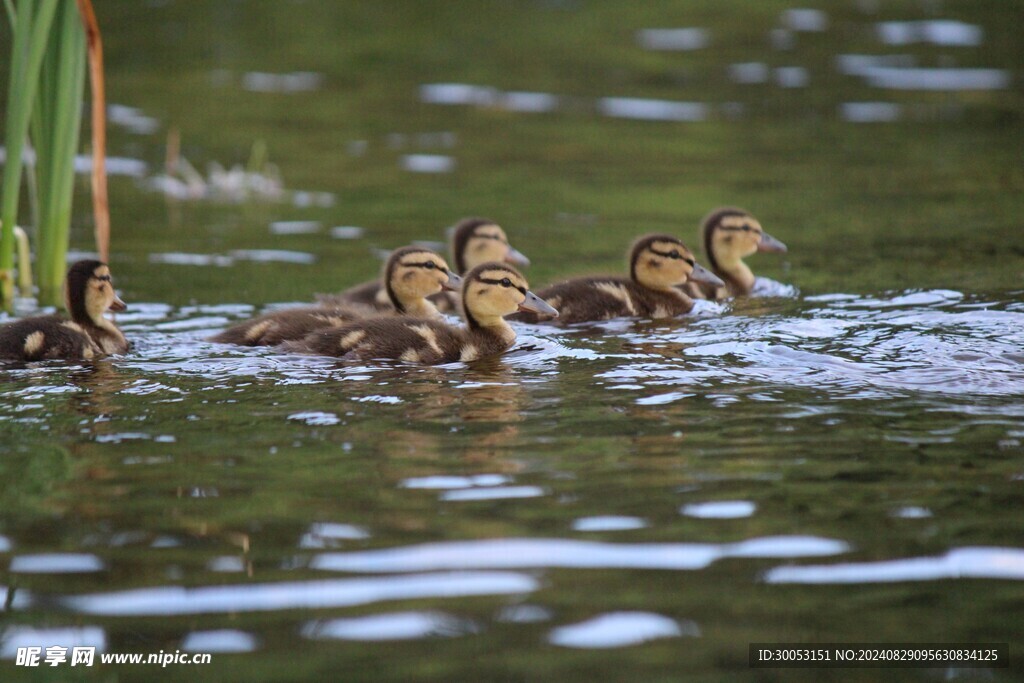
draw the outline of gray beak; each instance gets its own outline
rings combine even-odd
[[[118,312],[125,311],[127,307],[126,303],[122,300],[115,293],[114,301],[110,304],[109,309],[114,312]]]
[[[527,291],[525,300],[519,304],[519,310],[536,313],[536,314],[548,317],[557,318],[559,315],[558,311],[531,291]]]
[[[723,280],[699,264],[695,264],[691,273],[688,279],[695,282],[703,283],[717,287],[722,287],[726,286]]]
[[[762,233],[761,239],[757,251],[760,252],[768,252],[783,253],[787,252],[787,248],[785,244],[766,233]]]
[[[508,253],[505,258],[505,262],[513,265],[525,267],[530,265],[530,260],[522,253],[510,246]]]
[[[453,291],[458,291],[461,287],[463,281],[461,277],[450,271],[447,272],[448,278],[446,283],[442,286],[444,290]]]

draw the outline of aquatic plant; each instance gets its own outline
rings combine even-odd
[[[0,189],[0,304],[10,308],[14,297],[15,228],[17,221],[23,171],[27,171],[28,187],[35,220],[36,267],[40,301],[45,304],[59,304],[69,238],[74,174],[74,159],[79,142],[86,59],[92,64],[93,100],[93,186],[98,245],[101,256],[106,261],[109,229],[107,220],[105,178],[103,170],[104,140],[102,61],[101,43],[90,0],[78,0],[77,6],[55,0],[22,0],[15,6],[12,0],[4,0],[13,35],[4,139],[7,153]],[[20,269],[22,290],[30,283],[23,259]],[[26,143],[30,141],[34,154],[26,169]]]

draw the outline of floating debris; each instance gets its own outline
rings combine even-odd
[[[287,93],[306,92],[318,89],[323,81],[323,75],[316,72],[297,72],[278,74],[262,72],[251,72],[244,74],[242,80],[242,87],[247,90],[255,92]]]
[[[682,102],[652,99],[607,97],[599,100],[598,106],[599,110],[603,115],[615,118],[667,121],[681,121],[694,122],[707,120],[708,114],[708,106],[702,103],[694,102]]]
[[[410,154],[408,155],[403,155],[400,162],[401,168],[407,171],[418,173],[430,173],[434,174],[449,173],[455,170],[456,162],[453,157],[442,155],[420,154]]]
[[[875,26],[879,40],[890,45],[908,45],[916,43],[930,43],[942,46],[976,47],[983,43],[984,33],[982,27],[953,20],[927,20],[923,21],[899,22],[880,22]]]
[[[637,32],[636,37],[637,41],[643,49],[670,51],[688,51],[701,49],[707,47],[710,43],[710,32],[703,28],[676,28],[674,29],[644,29]]]

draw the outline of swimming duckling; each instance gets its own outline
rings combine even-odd
[[[124,311],[127,307],[114,290],[108,265],[96,260],[83,260],[71,265],[65,281],[65,305],[70,314],[70,321],[57,314],[31,317],[0,325],[0,358],[27,361],[49,359],[88,360],[104,354],[125,353],[129,347],[127,340],[114,323],[104,317],[106,310]]]
[[[685,290],[691,297],[717,300],[732,296],[749,294],[754,286],[755,278],[752,272],[742,259],[757,252],[771,252],[784,253],[788,250],[785,244],[766,233],[759,222],[748,212],[739,208],[726,207],[714,210],[703,222],[701,230],[705,253],[712,271],[724,281],[724,286],[713,286],[707,283],[689,283]]]
[[[502,228],[493,221],[485,218],[465,218],[458,222],[452,231],[450,250],[456,272],[462,275],[478,265],[488,262],[503,262],[526,267],[531,263],[528,258],[510,245],[506,234]],[[320,303],[333,305],[355,303],[389,311],[393,306],[380,280],[359,284],[338,294],[318,296]],[[430,299],[439,310],[446,312],[458,310],[458,295],[441,292]]]
[[[446,262],[432,250],[416,247],[403,247],[392,252],[383,268],[382,277],[385,284],[384,291],[392,305],[391,314],[431,318],[441,317],[438,310],[426,297],[440,292],[444,289],[457,290],[461,284],[461,278],[450,271]],[[285,341],[300,339],[317,330],[339,326],[361,319],[382,314],[373,307],[350,304],[346,305],[296,307],[268,313],[230,327],[209,340],[214,342],[253,346],[277,345]]]
[[[586,277],[573,279],[539,290],[538,295],[560,312],[558,322],[563,324],[600,320],[628,316],[657,319],[688,313],[693,307],[693,300],[677,288],[689,281],[705,282],[715,286],[725,285],[720,279],[696,263],[692,254],[679,239],[669,235],[653,234],[641,238],[634,243],[629,254],[630,277]],[[527,322],[536,322],[544,320],[533,313],[516,314],[512,319]]]
[[[337,328],[315,332],[300,341],[284,344],[285,350],[355,359],[397,359],[413,363],[435,364],[474,360],[503,353],[514,344],[516,334],[503,318],[519,309],[549,316],[557,316],[558,312],[527,289],[527,282],[519,272],[510,266],[494,262],[477,266],[464,277],[461,296],[466,328],[459,328],[431,318],[378,318],[356,322]]]

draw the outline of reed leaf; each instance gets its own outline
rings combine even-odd
[[[47,45],[50,41],[51,27],[59,0],[22,0],[14,17],[7,102],[7,116],[4,137],[7,156],[0,185],[0,304],[11,307],[14,299],[14,228],[16,224],[20,197],[20,185],[23,162],[22,158],[32,111],[39,85],[39,75]]]

